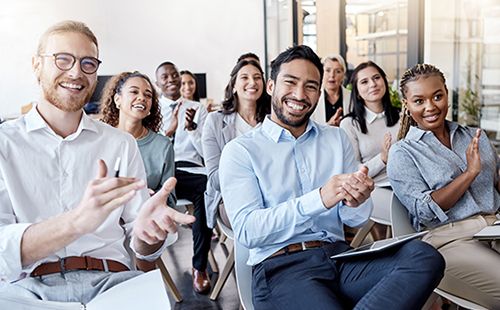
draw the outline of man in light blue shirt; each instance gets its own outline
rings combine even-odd
[[[223,198],[237,241],[250,249],[248,264],[253,266],[253,302],[256,309],[341,309],[345,308],[420,309],[443,275],[444,260],[432,247],[420,241],[411,241],[400,247],[377,256],[338,261],[330,260],[330,256],[348,249],[348,244],[344,242],[343,224],[353,227],[361,226],[368,220],[372,207],[369,197],[374,182],[368,177],[366,167],[358,168],[352,147],[344,131],[338,128],[319,125],[309,119],[317,104],[320,93],[323,70],[319,57],[307,46],[297,46],[284,51],[271,64],[271,77],[267,84],[267,91],[272,97],[272,114],[265,119],[262,126],[230,142],[223,151],[219,171]]]

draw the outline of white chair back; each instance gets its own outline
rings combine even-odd
[[[387,188],[380,187],[376,187],[373,191],[370,196],[372,200],[373,204],[373,211],[370,217],[371,220],[377,223],[389,226],[391,225],[390,213],[390,209],[392,194],[392,190]]]
[[[393,192],[392,196],[390,210],[390,218],[393,236],[395,237],[408,234],[416,232],[411,224],[408,212],[404,206],[401,203],[395,194]]]
[[[246,264],[249,254],[249,250],[243,246],[235,239],[234,241],[235,259],[235,269],[237,285],[238,292],[241,304],[244,310],[254,310],[252,299],[252,268]]]

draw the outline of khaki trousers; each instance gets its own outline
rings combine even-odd
[[[444,225],[431,230],[423,239],[438,249],[445,259],[446,263],[445,275],[440,283],[439,288],[445,291],[474,302],[490,309],[500,309],[500,241],[489,242],[476,240],[471,237],[483,228],[491,224],[497,219],[495,215],[478,215],[464,220]]]

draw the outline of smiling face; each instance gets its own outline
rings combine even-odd
[[[329,91],[337,92],[343,81],[345,73],[343,68],[341,64],[336,60],[326,59],[323,68],[324,68],[323,85],[326,90]]]
[[[367,103],[373,103],[382,104],[382,99],[386,91],[385,83],[382,75],[374,66],[369,66],[359,71],[356,77],[356,86],[360,97]]]
[[[235,90],[240,104],[244,104],[246,102],[255,102],[259,99],[262,94],[264,86],[263,82],[263,78],[261,73],[259,69],[252,65],[250,64],[244,66],[238,71],[235,82],[234,87],[234,92]]]
[[[181,87],[180,89],[182,97],[186,99],[193,100],[193,97],[196,90],[196,82],[194,78],[189,74],[186,73],[181,75]]]
[[[33,67],[43,92],[43,99],[60,110],[67,112],[75,112],[81,109],[89,100],[95,88],[97,80],[97,73],[87,74],[82,72],[80,66],[79,59],[83,57],[98,57],[97,47],[89,38],[82,34],[73,32],[66,32],[53,34],[48,37],[43,50],[43,55],[51,55],[57,53],[68,53],[75,56],[77,60],[71,69],[67,71],[63,71],[56,67],[53,57],[45,57],[35,56],[33,60]]]
[[[317,67],[310,61],[303,59],[296,59],[289,62],[281,64],[276,80],[269,80],[267,86],[267,91],[272,97],[272,108],[271,119],[281,126],[287,129],[296,137],[300,136],[305,130],[307,123],[317,104],[320,94],[320,73]]]
[[[170,64],[166,64],[158,69],[156,73],[156,85],[160,88],[162,95],[172,100],[177,100],[181,95],[180,91],[181,83],[181,78],[176,68]]]
[[[436,75],[432,75],[425,77],[421,77],[416,80],[408,82],[406,85],[406,98],[404,101],[412,117],[421,129],[436,132],[443,130],[445,124],[445,120],[448,109],[448,97],[445,85],[440,77]]]
[[[120,111],[120,119],[125,118],[136,120],[141,120],[147,117],[150,112],[152,103],[153,93],[152,87],[147,80],[141,77],[130,77],[123,85],[120,93],[115,94],[114,100],[116,105]]]

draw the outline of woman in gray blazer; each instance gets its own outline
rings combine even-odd
[[[222,110],[220,111],[209,113],[206,119],[202,135],[202,140],[203,152],[208,179],[207,186],[205,193],[205,204],[208,227],[212,228],[217,224],[215,220],[222,197],[221,196],[218,172],[221,153],[225,145],[230,141],[238,136],[243,134],[260,125],[266,115],[270,113],[270,98],[265,91],[265,86],[263,72],[259,64],[253,60],[242,60],[236,64],[230,75],[230,79],[225,91],[225,99],[222,105]]]

